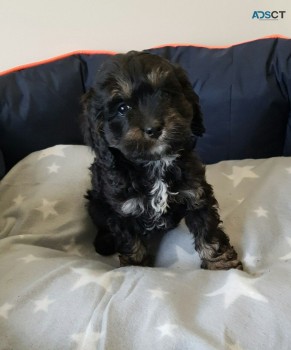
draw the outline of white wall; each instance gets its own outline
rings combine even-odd
[[[102,50],[125,51],[133,49],[143,49],[168,43],[186,43],[210,45],[227,45],[260,37],[273,34],[279,34],[291,37],[291,0],[142,0],[4,0],[0,0],[0,43],[1,47],[0,64],[0,71],[19,65],[30,63],[80,49],[93,50]],[[286,11],[283,19],[273,20],[256,20],[251,18],[254,10],[269,10]]]

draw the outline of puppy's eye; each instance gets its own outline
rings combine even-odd
[[[127,111],[131,109],[131,107],[125,103],[121,103],[121,105],[120,103],[117,110],[118,114],[118,115],[123,116],[125,115]]]
[[[174,94],[172,91],[168,90],[162,90],[161,93],[161,98],[165,100],[170,100],[171,98]]]

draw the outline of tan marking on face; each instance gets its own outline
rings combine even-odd
[[[129,141],[139,141],[142,137],[142,131],[141,129],[137,127],[134,127],[130,129],[129,130],[126,134],[125,139]]]

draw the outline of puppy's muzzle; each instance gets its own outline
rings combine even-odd
[[[143,129],[144,134],[146,137],[154,139],[158,139],[162,133],[162,127],[160,126],[152,127],[154,126],[148,126]]]

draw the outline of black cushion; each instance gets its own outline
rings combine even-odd
[[[199,96],[207,133],[199,140],[197,147],[200,157],[206,164],[228,159],[261,158],[284,155],[291,155],[291,133],[290,110],[291,82],[291,40],[275,38],[258,40],[223,49],[213,49],[191,46],[165,47],[145,50],[167,58],[174,63],[180,64],[187,72],[194,88]],[[95,75],[101,64],[110,55],[101,53],[88,55],[84,54],[74,55],[51,62],[11,73],[0,77],[0,147],[7,170],[29,153],[57,144],[82,144],[83,140],[79,128],[78,121],[81,109],[80,102],[81,95],[93,84]]]
[[[148,51],[159,54],[184,67],[188,73],[195,91],[199,95],[205,122],[206,132],[197,145],[201,157],[207,164],[227,159],[260,158],[282,155],[290,155],[290,136],[285,140],[286,131],[290,109],[291,81],[291,40],[273,39],[266,39],[239,45],[224,49],[211,49],[195,47],[166,47]]]

